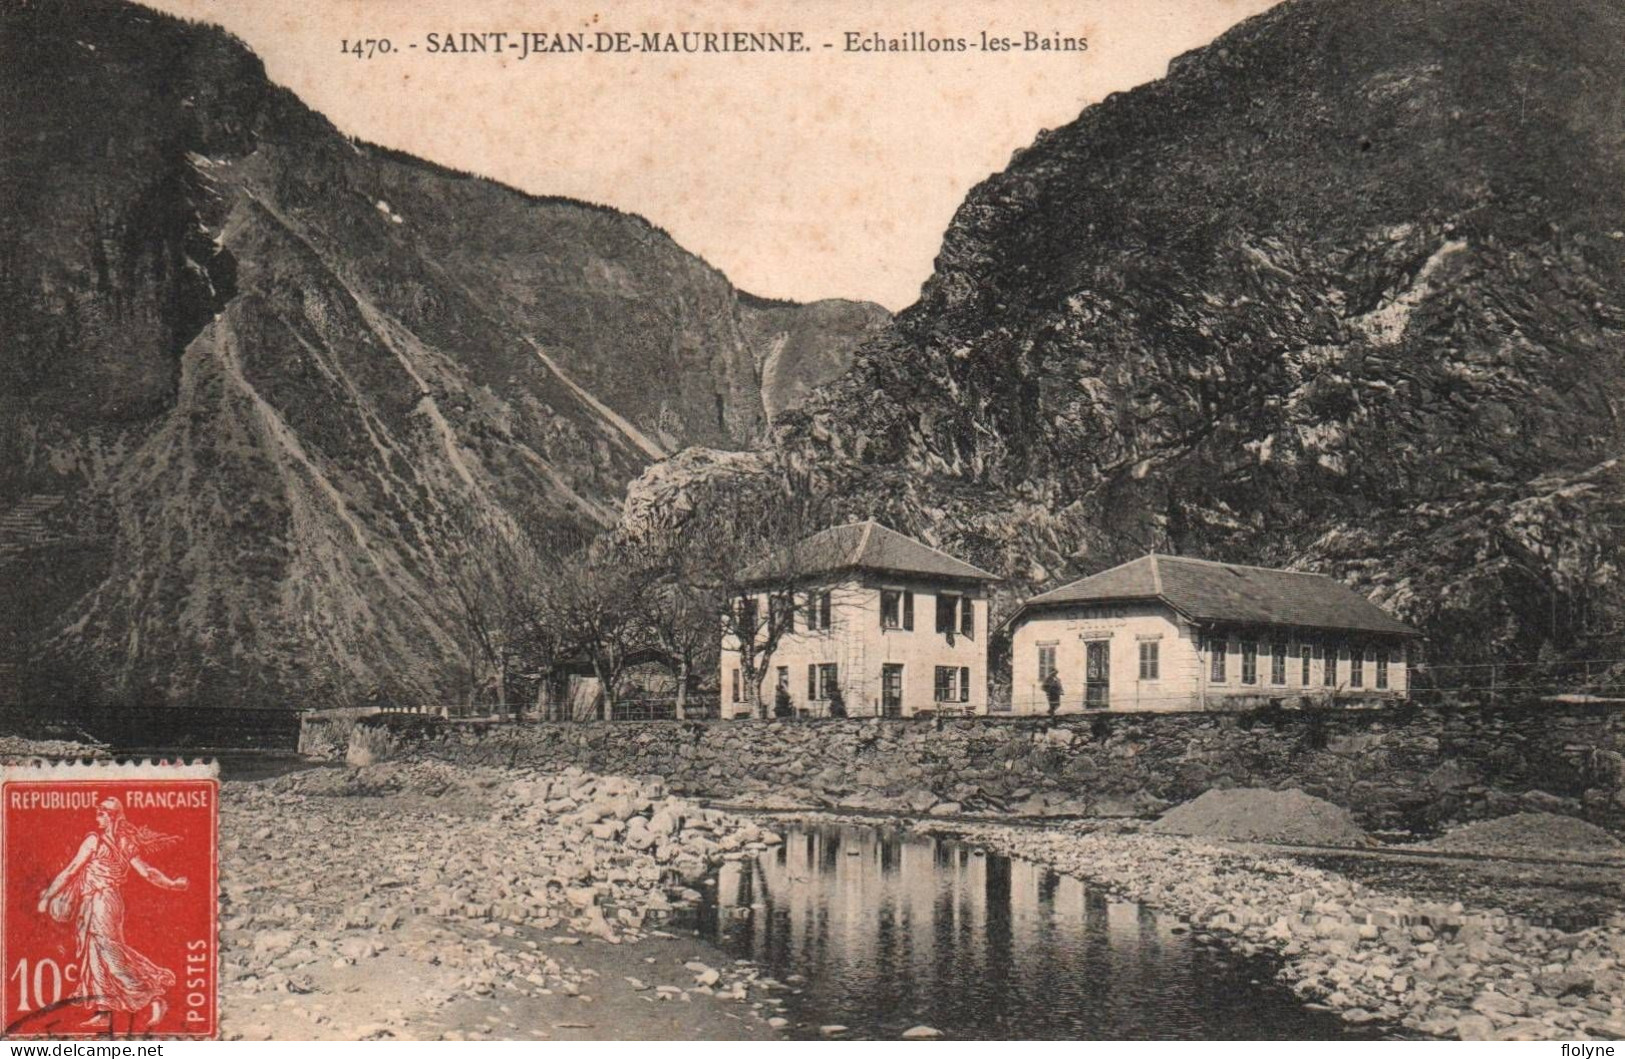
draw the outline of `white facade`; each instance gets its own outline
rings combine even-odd
[[[864,572],[832,581],[801,581],[796,584],[793,631],[782,634],[766,665],[760,693],[768,716],[773,716],[776,687],[783,681],[798,715],[827,716],[830,679],[840,686],[848,716],[912,716],[926,711],[981,714],[987,711],[988,604],[985,586],[974,581],[950,582],[909,575]],[[734,638],[724,637],[721,653],[721,696],[723,717],[761,716]],[[829,593],[829,627],[822,628],[820,595]],[[764,589],[754,597],[765,615],[770,593]],[[817,618],[809,622],[809,600]],[[943,619],[939,628],[939,600]]]
[[[1060,683],[1059,713],[1074,713],[1092,709],[1171,711],[1224,708],[1227,700],[1388,698],[1403,697],[1409,689],[1404,641],[1330,629],[1310,630],[1261,627],[1205,628],[1192,624],[1165,602],[1071,602],[1019,615],[1012,632],[1012,713],[1041,715],[1050,709],[1042,669],[1052,665]]]

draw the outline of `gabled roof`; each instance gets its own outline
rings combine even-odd
[[[1107,601],[1160,600],[1201,624],[1227,623],[1341,630],[1401,636],[1418,636],[1417,630],[1400,621],[1346,585],[1325,575],[1152,554],[1028,599],[1016,616],[1017,620],[1031,609],[1066,604]]]
[[[742,580],[749,584],[761,584],[850,570],[905,574],[931,578],[996,582],[996,576],[871,520],[828,528],[791,546],[780,554],[749,567],[742,573]]]

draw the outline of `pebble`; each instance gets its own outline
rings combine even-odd
[[[1372,890],[1333,871],[1186,838],[1064,829],[1036,832],[1001,825],[955,824],[957,835],[1094,882],[1191,924],[1193,942],[1250,954],[1273,951],[1283,958],[1279,975],[1304,1002],[1321,1002],[1351,1024],[1394,1023],[1437,1037],[1481,1040],[1508,1033],[1515,1039],[1611,1039],[1603,1020],[1625,1011],[1625,916],[1570,934],[1526,924],[1497,910],[1471,910],[1459,901],[1446,904]],[[1594,1004],[1600,1019],[1547,1022],[1579,1003]]]
[[[262,1039],[308,1033],[312,1024],[341,1039],[445,1037],[444,1027],[413,1025],[451,1000],[475,999],[524,996],[572,997],[585,1006],[601,991],[592,968],[574,966],[565,956],[590,936],[612,944],[674,935],[654,928],[659,918],[702,899],[697,887],[727,851],[772,844],[773,831],[669,795],[660,780],[592,775],[576,768],[548,775],[503,769],[456,768],[435,762],[387,763],[358,768],[312,770],[222,787],[222,831],[256,838],[223,847],[221,870],[222,1005],[228,1037]],[[411,1012],[392,1008],[382,1020],[375,996],[392,996],[400,970],[368,972],[368,963],[384,958],[422,962],[430,988],[416,991]],[[696,960],[695,990],[748,1001],[753,967],[723,972]],[[685,990],[624,975],[631,992],[681,1003],[692,1000]],[[233,1013],[253,1009],[264,998],[281,1000],[268,1006],[271,1024],[238,1022]],[[334,1001],[333,1011],[364,1011],[373,1017],[344,1025],[321,1013],[323,997]],[[454,1031],[490,1036],[477,1022]],[[488,1024],[517,1030],[511,1015]],[[658,844],[637,838],[659,832]],[[401,795],[385,804],[377,795]]]

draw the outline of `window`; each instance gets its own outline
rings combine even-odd
[[[946,633],[951,636],[957,629],[957,609],[958,597],[943,593],[936,596],[936,632],[940,634]]]
[[[1389,689],[1389,653],[1385,650],[1381,650],[1377,653],[1375,680],[1377,689],[1384,690]]]
[[[971,680],[969,667],[960,667],[960,701],[967,704],[970,700]]]
[[[757,629],[757,599],[753,596],[739,598],[737,609],[738,632],[744,639],[753,639]]]
[[[912,630],[914,626],[914,607],[913,592],[906,590],[882,589],[881,594],[881,627],[887,629],[895,629]]]
[[[790,683],[789,666],[779,666],[777,669],[777,687],[786,691],[789,690]]]
[[[1287,644],[1277,642],[1271,644],[1271,684],[1276,685],[1285,685],[1287,678]]]
[[[1366,649],[1359,647],[1354,647],[1351,652],[1350,687],[1359,688],[1364,686],[1364,664]]]
[[[934,700],[938,702],[959,702],[959,684],[960,668],[950,666],[936,666],[935,670],[934,691]]]
[[[1038,680],[1041,685],[1057,672],[1056,657],[1056,645],[1050,644],[1038,645]]]
[[[1337,683],[1337,649],[1329,644],[1324,647],[1323,671],[1322,680],[1324,687],[1335,687]]]
[[[1160,679],[1160,643],[1154,640],[1139,642],[1139,679],[1143,681],[1156,681]]]
[[[828,700],[838,683],[838,665],[833,663],[808,665],[808,700]]]
[[[961,634],[968,637],[974,635],[975,628],[974,609],[974,600],[969,597],[961,597],[960,604],[960,630]]]
[[[1227,679],[1227,663],[1228,641],[1221,639],[1213,639],[1208,641],[1208,647],[1211,657],[1210,681],[1214,683],[1224,683]]]
[[[770,595],[769,600],[769,613],[770,629],[775,630],[788,630],[793,631],[795,609],[793,592],[783,592]]]
[[[742,701],[742,695],[741,672],[739,668],[735,667],[731,673],[731,702],[738,703]]]
[[[1300,646],[1301,669],[1300,684],[1306,688],[1312,683],[1312,648],[1308,645]]]
[[[1250,641],[1244,641],[1241,645],[1241,682],[1246,685],[1253,685],[1258,682],[1257,663],[1257,643]]]
[[[831,593],[827,591],[815,591],[809,590],[806,595],[805,605],[806,627],[808,631],[826,630],[830,628],[831,620]]]

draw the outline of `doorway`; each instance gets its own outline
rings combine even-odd
[[[1095,640],[1086,642],[1085,708],[1094,709],[1105,709],[1109,703],[1110,656],[1110,640]]]
[[[903,697],[902,693],[903,665],[887,663],[882,666],[882,715],[888,717],[901,717]]]

